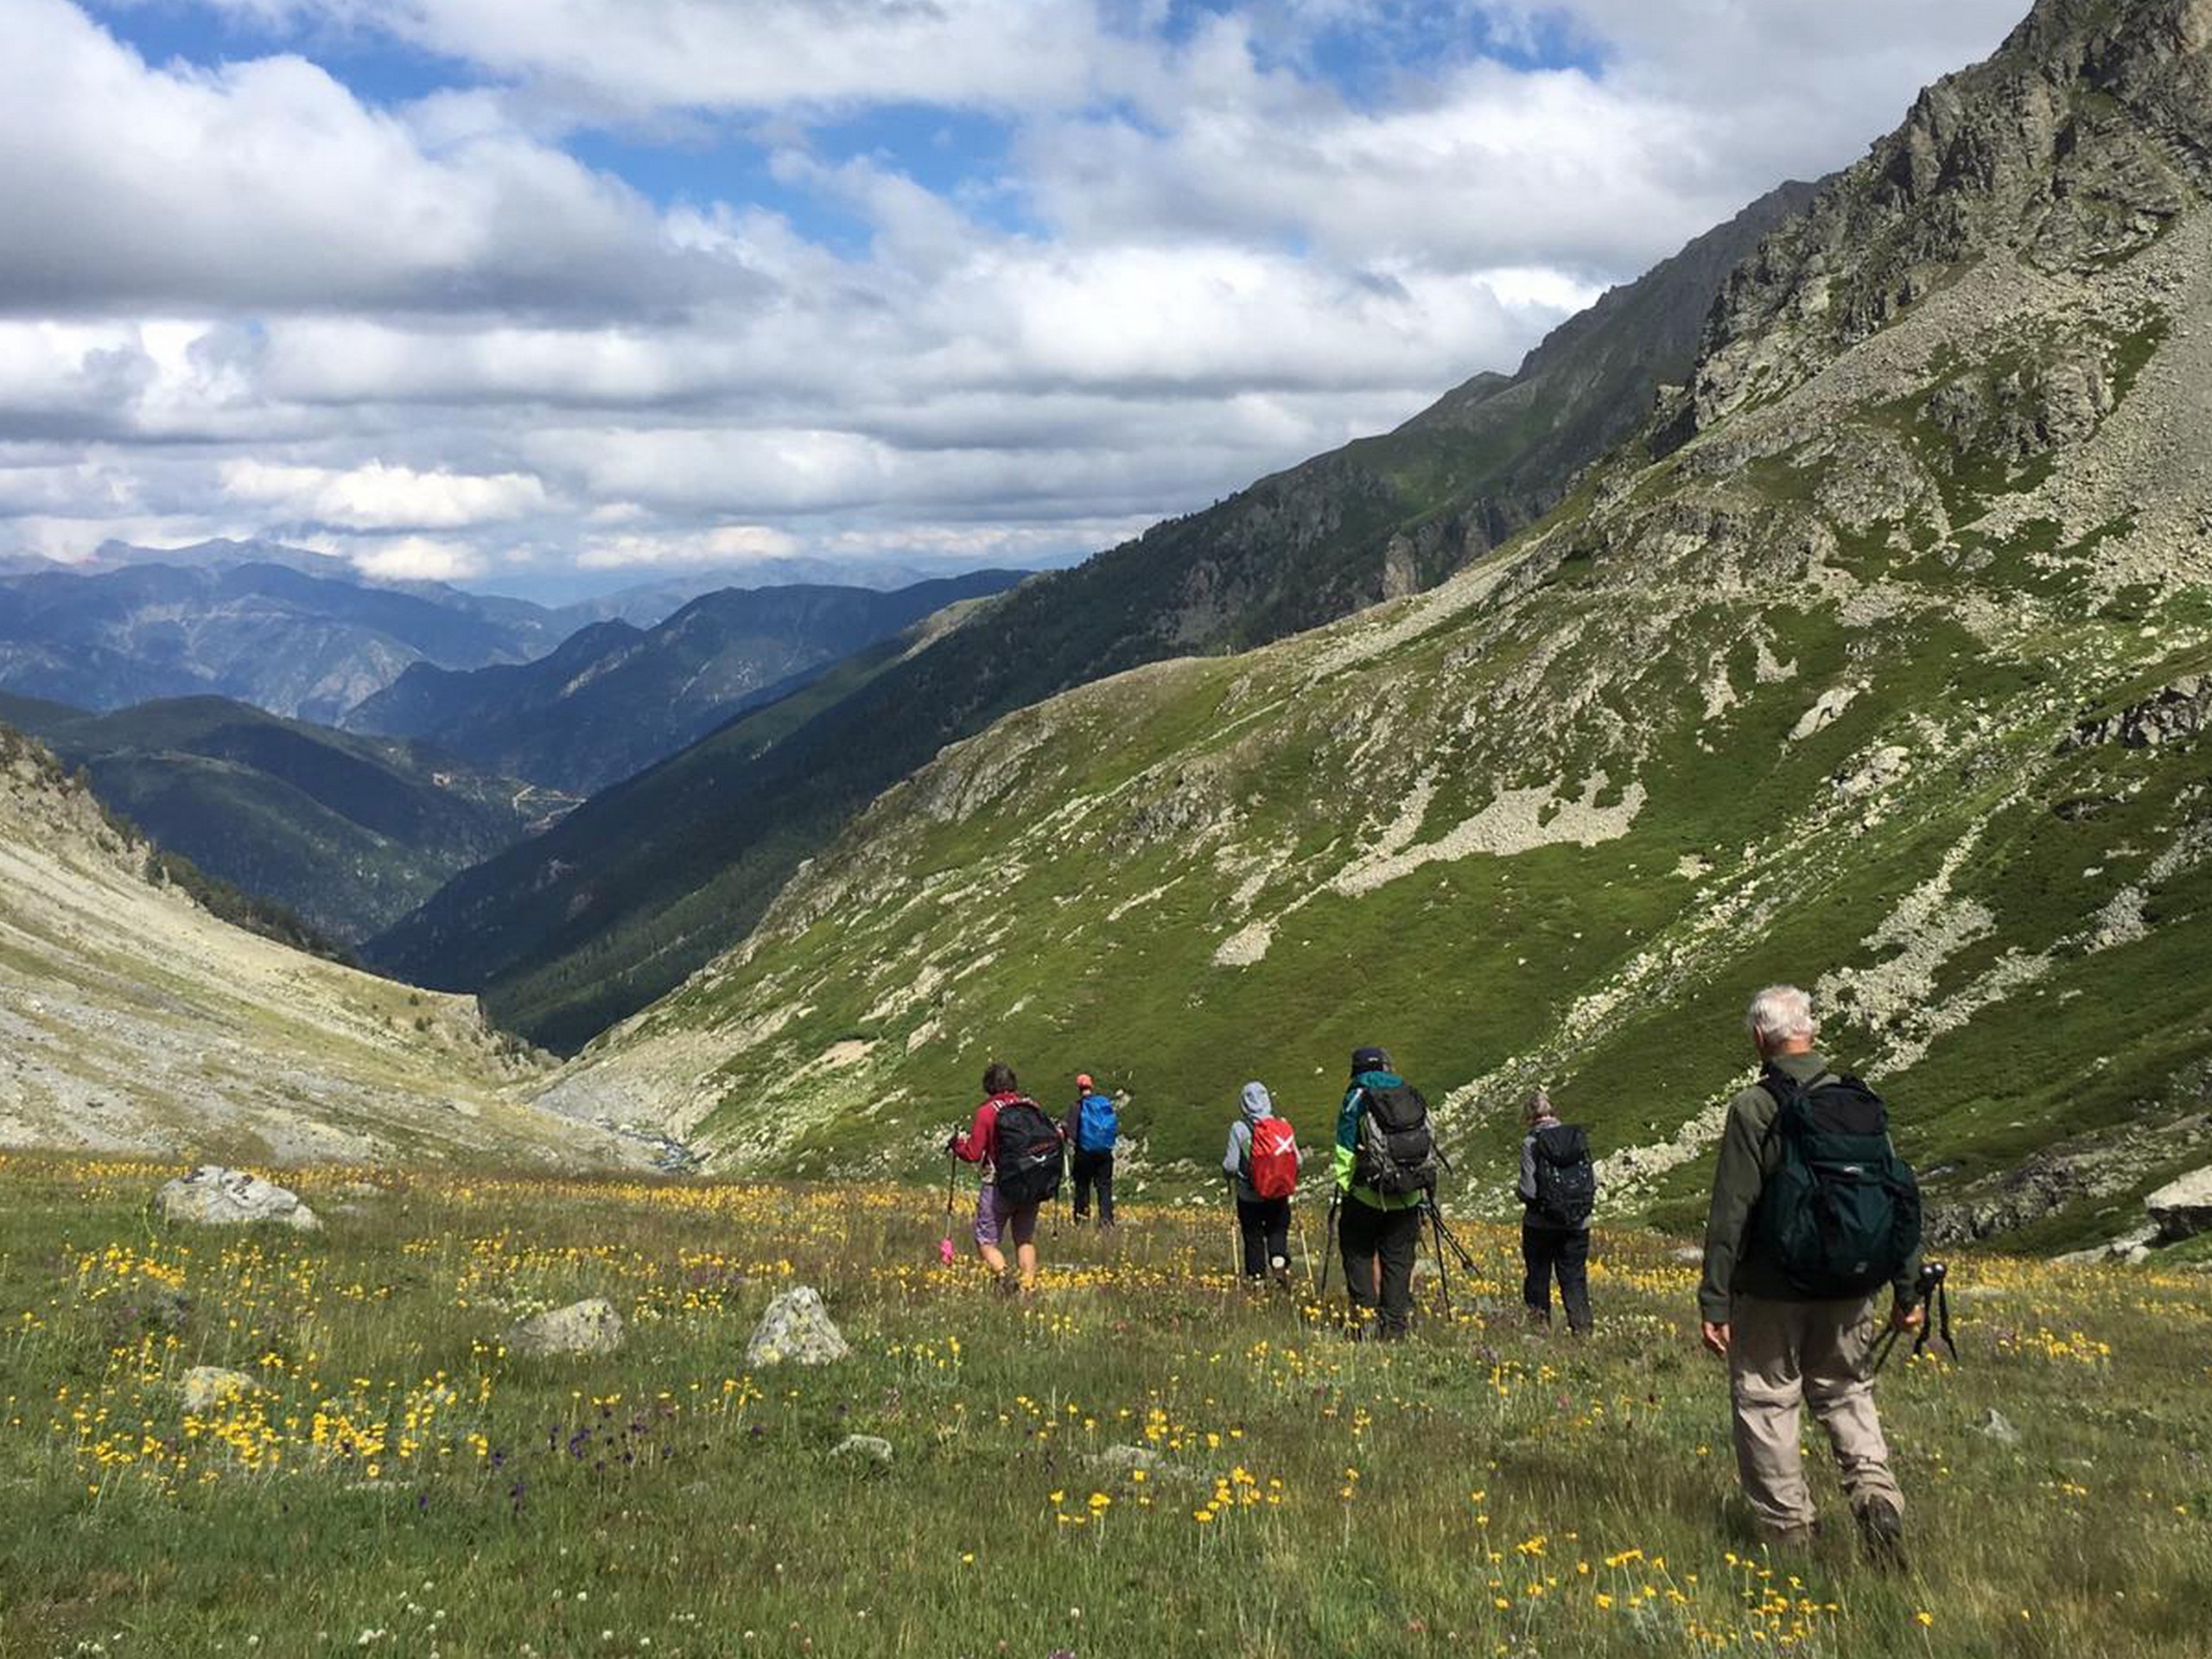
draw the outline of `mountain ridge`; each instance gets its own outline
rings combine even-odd
[[[459,870],[539,831],[575,804],[574,798],[482,772],[463,760],[410,741],[360,736],[278,716],[238,701],[209,696],[158,701],[99,715],[0,693],[0,719],[48,744],[69,766],[84,767],[101,800],[211,875],[280,904],[349,947],[388,925]]]
[[[805,583],[715,591],[690,599],[658,623],[643,629],[619,618],[588,625],[533,662],[456,671],[419,662],[344,716],[345,729],[429,741],[484,766],[563,790],[587,793],[609,785],[681,749],[749,708],[772,699],[841,658],[907,628],[944,607],[1000,593],[1024,577],[1013,571],[979,571],[889,591]]]
[[[1792,184],[1771,192],[1592,309],[1595,319],[1530,352],[1510,401],[1482,376],[1395,432],[1362,440],[1261,480],[1207,511],[1168,521],[1071,570],[1040,574],[993,604],[957,637],[912,653],[764,751],[715,749],[687,764],[695,785],[632,836],[593,845],[590,817],[560,827],[538,847],[467,872],[369,949],[392,972],[481,992],[496,1018],[550,1046],[571,1051],[745,935],[793,871],[885,787],[1014,708],[1151,659],[1245,647],[1388,596],[1427,588],[1559,499],[1577,471],[1645,418],[1662,383],[1685,376],[1728,253],[1746,251],[1810,189]]]
[[[543,1066],[524,1046],[487,1029],[472,1002],[413,989],[286,947],[219,920],[163,874],[156,850],[106,812],[44,747],[0,724],[0,1144],[260,1162],[507,1160],[569,1169],[642,1166],[652,1156],[651,1142],[556,1119],[524,1103],[517,1090]]]

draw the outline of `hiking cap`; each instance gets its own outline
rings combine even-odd
[[[1366,1046],[1355,1049],[1351,1056],[1351,1071],[1355,1075],[1370,1071],[1386,1071],[1391,1068],[1390,1057],[1385,1049],[1379,1046]]]

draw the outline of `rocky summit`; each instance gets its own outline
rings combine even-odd
[[[1450,1201],[1504,1212],[1516,1100],[1539,1079],[1600,1148],[1609,1210],[1688,1220],[1724,1101],[1749,1071],[1740,1009],[1758,984],[1793,977],[1816,988],[1836,1059],[1877,1079],[1948,1236],[2064,1241],[2141,1217],[2141,1197],[2202,1161],[2201,1116],[2212,1094],[2212,753],[2200,736],[2212,647],[2212,0],[2044,0],[1994,57],[1926,91],[1898,128],[1764,241],[1726,283],[1686,382],[1541,524],[1439,588],[1252,652],[1159,663],[1017,712],[894,786],[784,889],[751,938],[586,1052],[545,1096],[567,1111],[658,1120],[709,1144],[720,1167],[927,1166],[993,1057],[1053,1099],[1081,1069],[1130,1089],[1124,1181],[1203,1175],[1244,1078],[1262,1077],[1309,1142],[1327,1134],[1351,1047],[1382,1041],[1436,1104],[1460,1174]]]

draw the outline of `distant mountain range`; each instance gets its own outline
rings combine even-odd
[[[1066,689],[1167,657],[1247,648],[1435,583],[1560,503],[1583,469],[1649,419],[1662,387],[1680,386],[1694,367],[1700,328],[1732,267],[1809,196],[1812,186],[1783,186],[1554,332],[1511,376],[1479,375],[1395,431],[1315,458],[1067,570],[1045,573],[989,604],[986,616],[849,682],[842,701],[808,700],[806,720],[764,747],[718,736],[636,780],[618,823],[612,801],[461,877],[365,950],[388,970],[442,987],[481,990],[498,1018],[550,1046],[573,1050],[747,935],[785,881],[886,787],[1002,715]]]
[[[429,584],[405,590],[255,558],[245,562],[131,565],[91,573],[48,569],[0,577],[0,689],[99,711],[156,699],[210,694],[234,697],[276,713],[330,722],[419,660],[463,669],[526,659],[556,645],[565,631],[555,614],[520,601],[484,598]]]
[[[582,628],[609,620],[650,630],[706,594],[799,582],[879,591],[925,579],[882,562],[849,567],[810,558],[754,561],[736,568],[649,579],[555,607],[508,596],[473,593],[441,582],[371,580],[348,561],[271,541],[216,540],[169,550],[108,542],[87,560],[68,565],[24,556],[0,557],[0,690],[101,712],[158,698],[212,695],[238,698],[273,713],[332,724],[416,664],[457,671],[530,663],[547,655]]]
[[[573,806],[574,798],[481,771],[465,761],[411,742],[352,734],[274,715],[236,701],[213,697],[152,702],[103,715],[0,693],[0,721],[42,740],[70,766],[85,769],[100,800],[143,829],[157,843],[231,885],[285,906],[340,944],[350,945],[391,924],[459,870],[493,856]]]
[[[745,709],[787,693],[841,658],[892,636],[947,606],[1000,593],[1022,579],[1020,571],[984,571],[883,592],[850,587],[790,586],[719,591],[698,597],[648,630],[617,619],[587,626],[536,662],[459,671],[418,663],[344,717],[350,730],[424,740],[493,770],[584,795],[623,779],[684,747]]]

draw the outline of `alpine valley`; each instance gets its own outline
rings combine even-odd
[[[986,1058],[1008,1058],[1050,1098],[1080,1068],[1128,1088],[1133,1178],[1201,1175],[1243,1079],[1262,1077],[1309,1139],[1325,1131],[1350,1046],[1382,1041],[1440,1105],[1463,1203],[1502,1211],[1520,1091],[1541,1079],[1601,1147],[1610,1209],[1689,1223],[1719,1103],[1747,1073],[1743,999],[1776,977],[1816,984],[1836,1057],[1880,1084],[1948,1238],[1996,1233],[2038,1247],[2128,1231],[2149,1189],[2204,1160],[2212,1071],[2212,0],[2044,0],[1991,60],[1928,89],[1897,129],[1762,239],[1723,284],[1679,385],[1529,529],[1487,501],[1480,410],[1512,393],[1480,384],[1405,432],[1264,483],[1219,510],[1220,537],[1180,520],[1061,581],[1077,588],[1154,556],[1180,583],[1134,582],[1087,613],[1130,671],[1033,702],[1077,678],[1041,582],[968,620],[958,649],[1038,665],[1020,683],[952,685],[920,652],[817,719],[879,721],[886,699],[938,691],[929,736],[884,744],[887,771],[953,737],[829,840],[785,849],[736,804],[721,870],[682,874],[759,924],[674,991],[594,1041],[543,1096],[569,1113],[657,1124],[707,1147],[721,1169],[926,1168]],[[1311,632],[1274,637],[1364,597],[1384,602]],[[802,828],[830,821],[788,774]],[[602,963],[610,923],[571,948]],[[1229,569],[1280,572],[1268,594]]]
[[[1128,1090],[1126,1179],[1140,1192],[1205,1185],[1240,1084],[1262,1077],[1311,1145],[1325,1134],[1349,1049],[1380,1041],[1438,1105],[1459,1206],[1504,1215],[1518,1098],[1539,1081],[1599,1146],[1610,1214],[1690,1225],[1722,1103],[1748,1073],[1743,1001],[1777,978],[1815,988],[1834,1057],[1879,1086],[1935,1206],[1934,1234],[2045,1249],[2145,1242],[2145,1196],[2205,1164],[2212,1132],[2212,0],[2042,0],[1992,59],[1932,86],[1863,160],[1819,185],[1784,185],[1554,333],[1511,376],[1478,375],[1397,429],[1318,457],[1061,573],[979,575],[891,595],[647,594],[575,612],[344,585],[303,556],[217,548],[202,569],[9,575],[0,591],[7,683],[92,709],[211,690],[364,728],[319,733],[205,697],[98,717],[34,701],[12,706],[93,777],[190,779],[203,856],[310,772],[380,810],[377,901],[319,912],[312,870],[353,853],[290,833],[261,837],[280,889],[395,979],[378,981],[221,925],[38,747],[11,738],[5,835],[17,1076],[0,1138],[175,1146],[232,1128],[272,1157],[502,1143],[586,1163],[680,1141],[716,1172],[924,1173],[994,1057],[1053,1102],[1084,1070]],[[308,645],[326,612],[353,619],[327,663]],[[189,992],[194,963],[241,1007],[210,1011]],[[178,631],[168,611],[214,603],[225,626]],[[124,1053],[168,1055],[142,1088]],[[250,1077],[238,1043],[278,1057]]]

